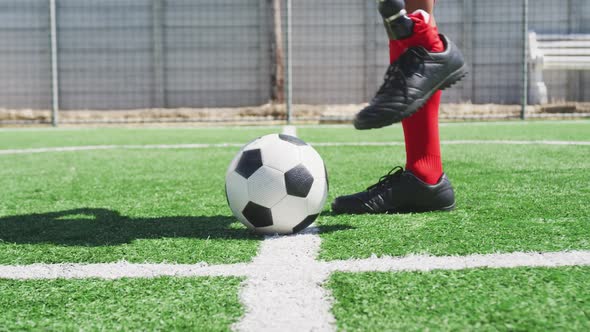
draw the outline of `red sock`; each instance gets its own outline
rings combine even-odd
[[[430,184],[436,184],[443,173],[442,164],[438,120],[438,116],[441,94],[440,90],[432,96],[418,112],[402,121],[404,133],[407,160],[406,168],[423,181]],[[431,26],[426,22],[421,14],[409,14],[415,24],[413,35],[405,40],[390,40],[390,59],[392,63],[411,46],[422,46],[432,52],[439,52],[444,51],[444,45],[439,37],[437,28]]]

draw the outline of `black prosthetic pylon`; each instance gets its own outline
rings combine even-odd
[[[405,4],[404,0],[378,0],[378,8],[384,22],[385,28],[390,39],[395,40],[408,38],[412,35],[414,24],[412,20],[406,15]]]

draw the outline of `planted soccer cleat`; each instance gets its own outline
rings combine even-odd
[[[438,211],[451,211],[455,206],[454,190],[447,176],[443,174],[437,184],[431,185],[422,181],[409,171],[404,171],[401,167],[397,167],[381,178],[378,183],[371,186],[365,191],[350,195],[338,197],[332,204],[332,211],[336,214],[369,214],[402,213]]]
[[[411,47],[396,61],[388,67],[383,84],[369,105],[357,114],[354,120],[355,129],[372,129],[379,128],[399,122],[418,111],[436,91],[445,89],[456,83],[467,74],[467,68],[462,53],[446,36],[440,35],[446,50],[439,53],[429,52],[423,47]]]

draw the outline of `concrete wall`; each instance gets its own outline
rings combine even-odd
[[[57,0],[60,95],[62,109],[124,109],[162,107],[196,107],[257,105],[267,102],[270,96],[271,28],[270,0]],[[294,4],[294,96],[297,103],[328,104],[357,103],[369,100],[380,84],[388,61],[388,43],[373,0],[296,0]],[[522,97],[522,7],[518,1],[500,0],[439,0],[435,14],[442,33],[448,34],[464,52],[471,67],[471,75],[460,85],[444,93],[445,102],[504,103],[519,103]],[[49,0],[0,0],[0,108],[23,108],[48,109],[51,103],[51,78],[49,32]],[[531,29],[541,32],[556,33],[590,32],[590,1],[582,0],[557,1],[530,0]],[[550,97],[554,100],[589,100],[587,89],[590,73],[547,72]]]

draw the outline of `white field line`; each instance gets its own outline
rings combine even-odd
[[[263,242],[258,256],[253,260],[246,282],[240,293],[241,302],[245,305],[246,314],[232,328],[237,331],[335,331],[335,319],[331,313],[331,297],[327,290],[321,286],[329,276],[329,272],[323,264],[315,259],[320,248],[321,239],[317,234],[317,230],[313,227],[306,230],[305,234],[286,237],[274,237],[268,238]]]
[[[166,276],[185,277],[210,276],[246,276],[247,264],[217,265],[209,265],[204,263],[196,264],[136,264],[125,262],[118,262],[116,263],[86,264],[76,264],[72,263],[58,264],[37,264],[12,266],[6,265],[0,265],[0,279],[14,279],[18,280],[39,279],[83,279],[88,278],[109,279],[132,278],[150,278]]]
[[[484,144],[507,145],[571,145],[590,146],[590,141],[570,141],[548,140],[455,140],[451,141],[444,141],[440,144],[449,145],[469,145]]]
[[[476,254],[464,256],[445,256],[413,255],[402,257],[373,257],[365,259],[358,259],[327,261],[319,261],[311,259],[319,247],[318,236],[306,232],[305,234],[292,236],[270,238],[263,242],[259,255],[250,263],[210,265],[205,263],[191,264],[140,264],[124,262],[92,264],[82,264],[72,263],[58,264],[0,265],[0,279],[26,280],[47,279],[83,279],[87,278],[108,279],[133,278],[151,278],[163,276],[186,277],[213,276],[226,276],[249,277],[253,275],[268,275],[283,269],[306,274],[319,272],[325,277],[334,272],[378,272],[452,270],[483,268],[547,267],[580,266],[590,266],[590,251],[577,251],[534,253],[520,252],[497,254]],[[292,252],[285,252],[282,248],[288,248]],[[272,268],[274,272],[266,271]]]
[[[237,331],[335,331],[335,320],[331,313],[332,298],[329,291],[322,287],[332,272],[362,272],[377,271],[386,272],[409,271],[454,270],[477,268],[553,267],[574,266],[590,266],[590,251],[553,252],[545,253],[517,253],[438,257],[423,255],[413,255],[405,257],[389,257],[333,261],[325,262],[316,260],[321,241],[316,230],[312,228],[300,235],[267,238],[262,244],[259,254],[251,263],[220,265],[133,264],[124,262],[108,264],[38,264],[18,266],[0,266],[0,279],[73,279],[92,278],[107,279],[130,278],[151,278],[163,276],[186,277],[215,276],[233,276],[246,277],[245,285],[241,288],[240,297],[247,313],[232,328]]]
[[[463,256],[435,256],[413,255],[405,257],[387,257],[352,260],[347,260],[324,262],[329,271],[360,272],[382,271],[384,272],[407,271],[457,270],[479,268],[505,268],[528,267],[551,267],[574,266],[585,266],[590,265],[590,251],[571,251],[567,252],[530,253],[520,252],[501,254],[478,254]]]
[[[104,129],[124,130],[153,131],[192,130],[206,131],[229,130],[233,131],[238,130],[243,131],[263,129],[263,130],[268,129],[276,130],[281,128],[281,125],[253,125],[249,126],[245,125],[241,126],[239,125],[233,126],[229,125],[225,126],[221,125],[193,126],[189,125],[172,125],[169,123],[165,126],[160,126],[147,123],[138,126],[134,125],[126,126],[122,124],[115,126],[101,126],[101,125],[90,127],[60,127],[56,128],[47,126],[37,127],[9,128],[11,127],[0,127],[0,133],[5,132],[62,132],[93,131],[104,131]],[[311,127],[330,127],[333,125],[308,125]],[[551,121],[546,121],[546,123],[558,123],[562,120],[553,120]],[[350,128],[350,126],[340,125],[335,124],[334,127],[341,127],[339,126]],[[575,123],[576,120],[563,120]],[[581,124],[585,120],[577,120]],[[297,127],[307,127],[307,125]],[[479,123],[475,121],[471,123]]]
[[[105,145],[83,146],[56,147],[40,148],[10,149],[0,150],[0,155],[25,154],[45,153],[54,152],[72,152],[81,151],[104,150],[115,150],[120,149],[124,150],[135,149],[152,149],[156,150],[161,149],[197,149],[214,148],[237,147],[241,147],[245,144],[231,143],[219,143],[217,144],[167,144],[133,145]]]
[[[441,145],[483,145],[487,144],[492,145],[571,145],[590,146],[590,141],[559,141],[537,140],[449,140],[447,141],[441,141]],[[319,142],[315,143],[311,142],[309,144],[316,146],[332,147],[345,146],[357,146],[361,147],[366,146],[403,146],[405,142]]]
[[[248,277],[240,291],[241,302],[245,307],[245,314],[240,321],[232,326],[233,331],[335,331],[335,319],[331,313],[331,296],[321,284],[328,278],[329,272],[316,259],[320,249],[321,239],[318,235],[318,228],[312,225],[299,235],[276,237],[266,237],[262,244],[258,254],[251,263]],[[284,126],[282,133],[296,137],[297,133],[295,126]]]
[[[267,237],[262,244],[259,253],[250,264],[216,265],[132,264],[124,262],[109,264],[36,264],[25,266],[0,266],[0,278],[11,279],[99,278],[110,279],[129,277],[151,278],[161,276],[193,277],[200,276],[239,276],[247,278],[239,294],[247,312],[240,322],[234,324],[233,329],[239,331],[335,331],[335,320],[330,311],[332,299],[329,293],[322,286],[332,272],[339,271],[359,272],[364,271],[384,271],[452,269],[487,267],[547,266],[590,265],[590,251],[537,254],[522,253],[452,257],[413,256],[401,258],[390,257],[328,262],[317,261],[316,257],[320,247],[321,240],[317,233],[317,229],[312,227],[302,234],[288,237]],[[9,150],[0,150],[0,154],[35,153],[65,151],[124,149],[192,149],[216,147],[241,147],[241,144],[219,144],[141,145],[120,145]],[[538,144],[561,145],[590,145],[589,142],[543,141],[450,141],[442,144]],[[403,145],[403,142],[365,143],[311,143],[317,146],[382,146]]]
[[[28,154],[58,152],[70,152],[100,150],[115,150],[120,149],[124,150],[143,149],[149,150],[172,149],[195,149],[218,148],[239,148],[244,145],[240,143],[218,143],[210,144],[204,143],[202,144],[160,144],[138,145],[106,145],[84,146],[55,147],[39,148],[9,149],[0,150],[0,155]],[[561,146],[565,145],[580,146],[590,146],[590,141],[565,141],[543,140],[449,140],[440,142],[443,145],[483,145],[487,144],[494,145],[556,145]],[[310,142],[312,146],[333,147],[339,147],[356,146],[360,147],[367,146],[404,146],[403,142],[390,141],[392,142]]]

